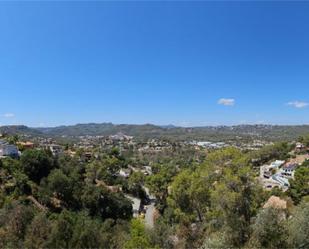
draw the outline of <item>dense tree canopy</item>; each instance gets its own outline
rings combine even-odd
[[[53,162],[49,155],[44,151],[42,150],[26,150],[22,155],[20,161],[24,172],[29,178],[35,182],[39,183],[42,178],[48,176],[48,175],[50,171],[53,167]]]
[[[180,148],[177,144],[172,144],[170,152],[162,151],[158,154],[143,154],[132,151],[125,156],[119,148],[112,147],[103,151],[99,146],[93,149],[94,156],[86,158],[82,150],[71,156],[66,155],[54,157],[50,153],[40,149],[30,149],[24,150],[20,159],[4,158],[0,160],[0,248],[144,248],[245,248],[307,248],[309,244],[308,208],[308,186],[309,180],[308,161],[298,167],[288,191],[283,191],[278,188],[268,191],[263,189],[256,176],[260,173],[256,167],[276,159],[286,159],[292,147],[288,142],[271,145],[254,152],[248,152],[230,147],[222,149],[200,152],[201,156],[189,149]],[[289,204],[285,210],[262,208],[271,195],[278,196]],[[140,199],[140,209],[144,211],[133,219],[132,197]],[[120,169],[132,171],[129,177],[119,175]],[[145,172],[145,165],[150,165],[153,172]],[[151,218],[155,223],[150,225]]]
[[[283,248],[287,247],[286,238],[287,240],[287,232],[282,215],[282,210],[271,208],[266,208],[268,209],[261,210],[258,214],[255,222],[252,227],[251,246],[255,248]]]
[[[296,169],[294,177],[294,179],[290,181],[291,186],[290,187],[289,192],[291,196],[295,203],[299,203],[302,199],[304,196],[308,196],[309,194],[309,167],[306,162],[304,165]]]

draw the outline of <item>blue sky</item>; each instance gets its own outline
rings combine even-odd
[[[250,123],[309,124],[309,2],[100,2],[59,2],[0,2],[0,124],[25,124],[31,126],[48,126],[92,122],[175,124],[185,126],[190,126]]]

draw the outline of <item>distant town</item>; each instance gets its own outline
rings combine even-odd
[[[79,136],[75,137],[76,142],[64,142],[67,136],[62,136],[61,142],[57,142],[57,139],[50,137],[30,136],[26,134],[15,135],[15,140],[13,143],[14,135],[7,138],[4,134],[0,134],[0,158],[10,157],[15,158],[19,158],[25,149],[31,149],[46,150],[56,157],[64,155],[74,157],[77,155],[82,159],[88,161],[94,158],[98,158],[100,153],[109,151],[116,147],[122,155],[136,155],[141,158],[150,155],[155,156],[159,156],[163,154],[172,154],[173,151],[180,150],[194,151],[197,155],[207,155],[210,151],[217,150],[229,147],[233,147],[246,152],[251,151],[259,150],[264,147],[273,145],[273,142],[258,140],[254,140],[247,142],[237,141],[237,138],[233,140],[222,142],[198,141],[194,140],[190,141],[170,141],[167,139],[159,139],[157,138],[140,140],[120,132],[115,134],[107,136],[91,135]],[[260,182],[264,188],[269,190],[275,187],[279,187],[284,190],[287,190],[289,186],[289,179],[293,179],[295,171],[298,165],[302,165],[305,161],[309,160],[309,148],[299,142],[290,142],[296,146],[290,151],[288,160],[277,160],[265,165],[260,165],[259,178]],[[135,172],[139,170],[146,175],[151,174],[152,170],[150,165],[138,165],[139,169],[132,166],[126,169],[119,169],[118,175],[128,178],[131,172]]]

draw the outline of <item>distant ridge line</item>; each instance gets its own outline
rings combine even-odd
[[[273,125],[267,124],[233,125],[229,126],[225,125],[215,126],[187,127],[183,127],[171,125],[162,126],[150,124],[124,124],[102,123],[87,123],[65,126],[65,125],[54,127],[28,127],[24,125],[20,125],[0,126],[0,133],[17,134],[24,134],[34,136],[61,137],[62,136],[75,137],[88,135],[92,136],[96,136],[100,135],[107,136],[116,134],[120,132],[138,138],[164,138],[178,140],[185,140],[222,141],[232,139],[238,139],[239,136],[243,139],[260,139],[280,141],[281,140],[295,140],[300,136],[309,135],[309,125]]]

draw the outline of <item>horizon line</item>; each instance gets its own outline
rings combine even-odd
[[[212,128],[221,127],[227,127],[248,126],[309,126],[309,124],[302,123],[296,124],[287,124],[281,123],[283,124],[269,123],[249,123],[227,124],[216,124],[194,125],[190,126],[171,124],[166,124],[144,123],[123,123],[103,122],[87,122],[83,123],[79,123],[63,125],[62,124],[53,126],[34,126],[23,124],[16,124],[0,125],[0,128],[5,127],[12,127],[23,126],[34,129],[43,129],[63,127],[67,127],[81,125],[98,125],[109,124],[117,126],[124,125],[141,126],[150,125],[159,127],[164,128],[168,127],[175,128],[193,128],[214,127]]]

